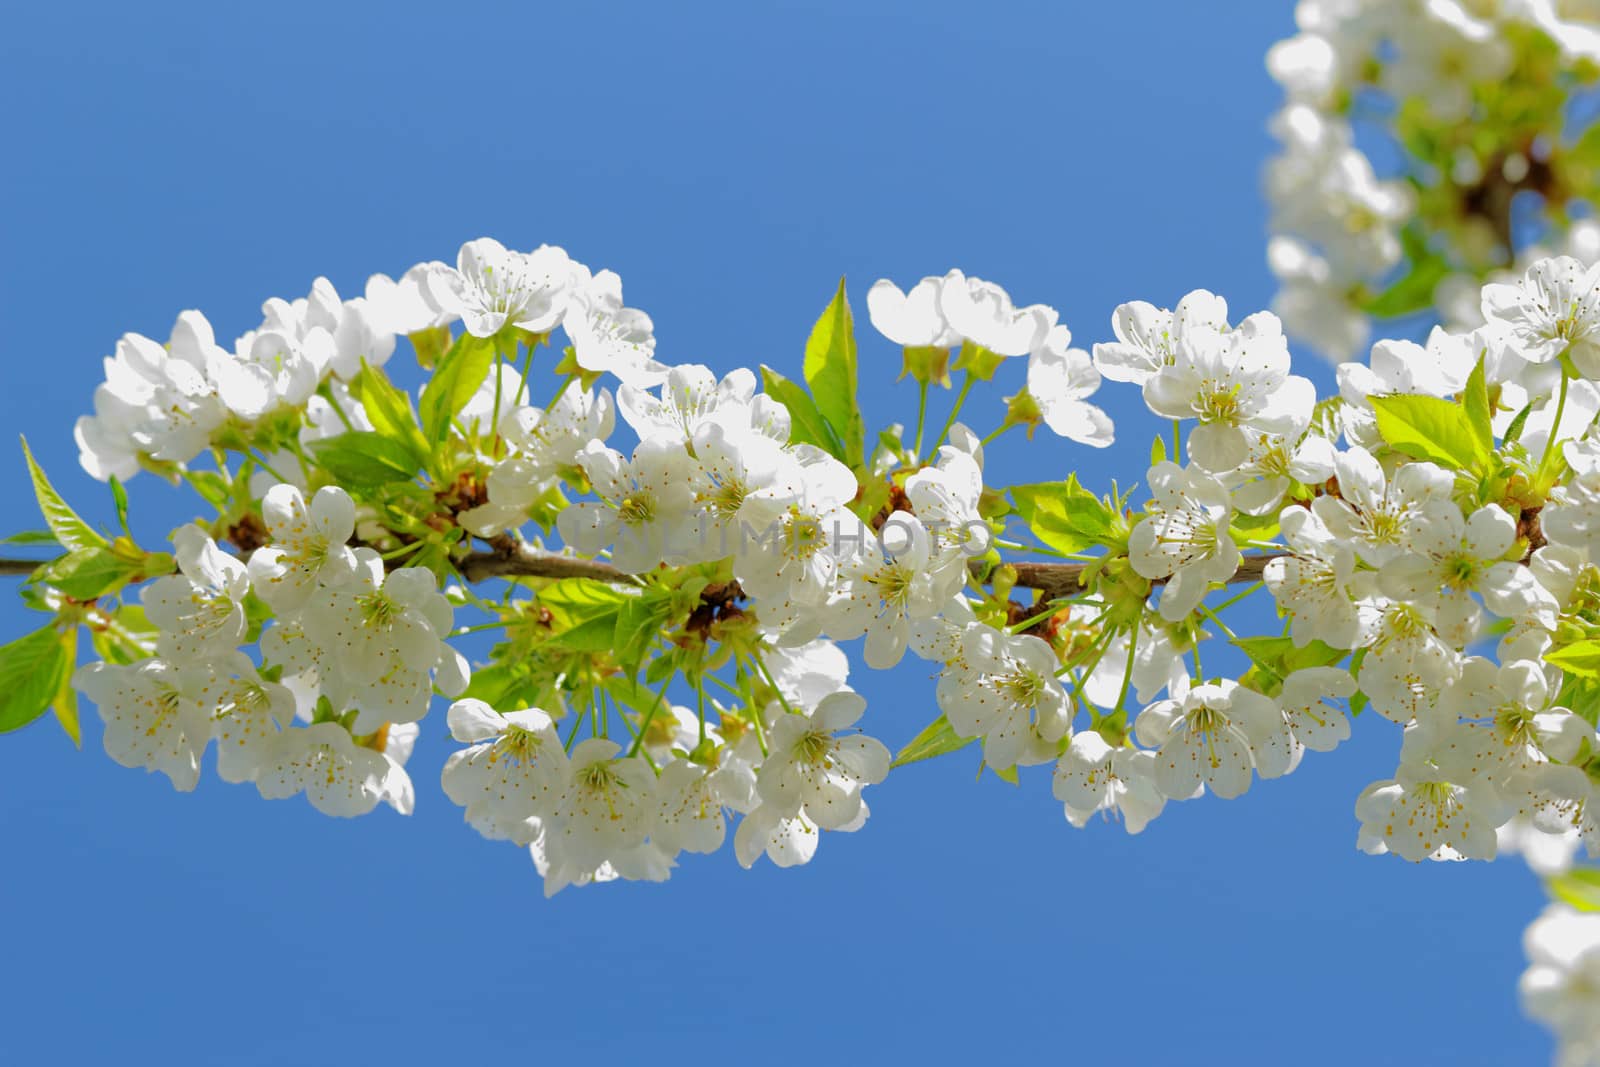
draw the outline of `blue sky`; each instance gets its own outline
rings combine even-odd
[[[10,357],[1,405],[75,504],[108,522],[109,494],[78,471],[70,431],[118,334],[164,335],[179,309],[201,307],[227,338],[255,324],[264,297],[302,295],[319,273],[353,294],[371,271],[397,272],[485,233],[522,248],[548,242],[623,275],[629,302],[651,312],[665,359],[797,370],[806,331],[843,272],[859,311],[873,278],[910,282],[956,265],[1058,308],[1082,345],[1108,338],[1111,308],[1129,298],[1169,304],[1194,286],[1221,291],[1240,316],[1270,301],[1259,174],[1277,95],[1261,64],[1267,45],[1291,29],[1288,4],[835,3],[801,4],[383,5],[28,5],[11,10],[0,46],[0,134],[8,148],[0,212],[0,326]],[[1394,767],[1396,729],[1363,716],[1349,745],[1237,800],[1175,804],[1139,838],[1107,824],[1073,832],[1037,769],[1016,788],[975,776],[971,754],[899,770],[873,792],[866,831],[829,837],[809,868],[740,870],[730,854],[688,859],[668,884],[569,891],[547,902],[525,853],[477,838],[436,785],[448,744],[441,717],[429,718],[412,764],[419,810],[342,822],[208,778],[192,796],[105,758],[92,714],[81,753],[48,720],[0,740],[0,1005],[0,1060],[26,1062],[356,1063],[658,1054],[669,1061],[951,1060],[987,1056],[1151,1063],[1538,1063],[1550,1046],[1515,1006],[1521,930],[1543,901],[1521,863],[1413,866],[1355,852],[1354,796]],[[1080,471],[1090,485],[1140,477],[1151,430],[1129,393],[1109,394],[1124,439],[1108,457],[1046,438],[997,444],[989,464],[1027,482]],[[909,661],[891,676],[856,672],[871,730],[896,747],[936,714],[925,668]],[[893,388],[899,353],[862,334],[868,416],[881,422],[913,415],[915,395]],[[152,544],[196,511],[193,501],[143,475],[133,483],[135,531]],[[13,529],[34,527],[19,456],[0,466]],[[0,638],[37,625],[16,605],[0,609]]]

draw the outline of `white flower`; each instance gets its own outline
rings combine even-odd
[[[209,670],[203,667],[180,667],[156,658],[129,665],[94,662],[76,670],[71,685],[93,702],[105,726],[103,742],[107,754],[122,766],[162,771],[180,791],[192,790],[198,782],[200,760],[211,734],[210,715],[200,701],[213,681]]]
[[[1143,385],[1163,368],[1173,364],[1175,347],[1180,337],[1196,337],[1196,344],[1204,344],[1200,334],[1220,335],[1227,332],[1227,308],[1224,299],[1204,290],[1194,290],[1182,299],[1175,310],[1166,310],[1142,301],[1120,304],[1113,313],[1112,325],[1117,341],[1113,343],[1097,343],[1093,349],[1094,363],[1103,376],[1114,381]]]
[[[353,817],[368,813],[384,798],[391,765],[380,752],[357,744],[348,731],[337,723],[324,722],[282,731],[274,741],[254,780],[264,799],[284,799],[304,792],[314,808],[323,813],[335,817]]]
[[[358,708],[355,731],[368,734],[387,722],[413,722],[425,716],[431,694],[429,671],[438,668],[440,690],[460,692],[467,682],[458,672],[454,654],[441,640],[450,630],[454,611],[438,591],[434,575],[424,568],[406,567],[384,574],[382,562],[371,549],[358,549],[358,570],[346,586],[319,589],[306,604],[302,617],[305,634],[337,669],[321,672],[321,683],[335,703]]]
[[[1468,768],[1447,760],[1443,764],[1403,760],[1394,778],[1370,784],[1357,799],[1356,814],[1361,823],[1357,847],[1370,854],[1393,852],[1410,861],[1478,859],[1492,860],[1496,853],[1496,828],[1508,815],[1503,801],[1488,781],[1474,776]]]
[[[1009,357],[1025,355],[1040,345],[1045,335],[1056,324],[1057,312],[1040,304],[1016,309],[1005,290],[993,283],[952,270],[945,277],[939,291],[939,307],[950,329],[961,337],[998,355]]]
[[[1190,433],[1189,446],[1194,463],[1214,472],[1230,471],[1244,462],[1248,455],[1248,430],[1285,435],[1309,424],[1316,391],[1309,380],[1288,374],[1290,359],[1279,321],[1269,313],[1258,313],[1226,335],[1199,329],[1180,335],[1173,351],[1173,363],[1161,368],[1143,384],[1146,403],[1156,414],[1173,419],[1199,418],[1200,424]]]
[[[1055,759],[1055,743],[1069,732],[1072,716],[1071,701],[1055,674],[1061,665],[1052,648],[1037,636],[1009,634],[975,623],[962,636],[961,658],[951,663],[937,685],[937,700],[953,728],[963,737],[983,737],[985,762],[997,769]]]
[[[484,237],[462,244],[454,270],[441,264],[433,264],[424,282],[428,300],[447,316],[459,316],[468,333],[476,337],[491,337],[509,325],[532,333],[547,333],[563,320],[576,267],[560,247],[543,246],[531,253],[509,251],[495,239]]]
[[[1268,559],[1262,578],[1282,612],[1290,615],[1290,632],[1296,644],[1303,647],[1315,638],[1337,648],[1359,648],[1370,640],[1375,613],[1357,585],[1354,552],[1334,537],[1316,513],[1291,504],[1280,515],[1281,534],[1293,553]]]
[[[462,699],[452,704],[447,715],[452,738],[472,746],[451,754],[442,773],[442,786],[452,802],[464,807],[466,820],[477,828],[508,828],[532,818],[548,818],[566,792],[571,774],[569,761],[549,715],[536,707],[501,714],[479,699]]]
[[[1229,532],[1232,511],[1229,494],[1219,481],[1200,470],[1181,468],[1166,460],[1151,468],[1147,479],[1152,497],[1145,516],[1135,525],[1129,540],[1129,558],[1135,572],[1148,579],[1167,579],[1160,599],[1160,614],[1169,621],[1177,621],[1195,610],[1213,583],[1228,581],[1239,567],[1240,554]]]
[[[1302,748],[1320,752],[1331,751],[1350,736],[1350,722],[1344,711],[1330,704],[1329,700],[1348,700],[1356,691],[1356,681],[1348,671],[1333,667],[1312,667],[1292,671],[1284,680],[1278,701],[1285,722],[1292,735],[1294,750],[1291,754],[1290,765],[1298,764]]]
[[[211,722],[211,733],[217,743],[217,772],[224,781],[236,783],[254,780],[269,755],[280,732],[288,728],[295,716],[296,700],[289,687],[264,679],[250,660],[243,653],[235,652],[215,665],[229,674],[225,677],[215,676],[216,686],[207,688],[207,709]]]
[[[1560,673],[1529,659],[1500,663],[1473,656],[1462,663],[1461,673],[1441,702],[1441,710],[1448,710],[1452,724],[1456,717],[1469,722],[1466,728],[1454,732],[1449,741],[1463,744],[1475,770],[1502,784],[1536,764],[1551,761],[1566,763],[1576,756],[1583,741],[1594,736],[1594,728],[1570,710],[1556,705]]]
[[[984,489],[980,453],[975,456],[952,445],[940,447],[936,462],[910,475],[905,482],[904,489],[913,511],[933,539],[933,570],[937,572],[936,585],[951,584],[950,596],[965,582],[966,568],[971,559],[988,551],[992,541],[992,530],[978,510]]]
[[[807,863],[814,857],[820,834],[818,827],[801,811],[786,814],[777,805],[761,805],[742,819],[735,835],[735,853],[740,864],[748,869],[764,852],[773,863],[784,868]],[[863,814],[867,810],[864,802],[860,807]]]
[[[122,336],[113,356],[104,361],[106,381],[94,391],[94,414],[80,419],[75,428],[82,466],[93,476],[105,481],[112,475],[127,479],[140,470],[140,456],[182,464],[191,460],[209,445],[211,433],[224,421],[227,413],[206,373],[208,363],[216,360],[218,351],[209,323],[197,311],[186,311],[178,317],[167,346],[135,333]]]
[[[1358,672],[1358,686],[1369,698],[1373,709],[1392,721],[1403,725],[1432,709],[1442,689],[1459,674],[1459,655],[1434,629],[1432,611],[1423,606],[1395,600],[1379,600],[1375,605],[1378,615],[1373,640]]]
[[[1226,680],[1193,686],[1180,696],[1148,706],[1134,721],[1136,735],[1142,744],[1159,749],[1155,767],[1155,784],[1170,799],[1191,799],[1204,785],[1224,800],[1239,796],[1248,790],[1256,757],[1253,753],[1258,743],[1272,741],[1283,727],[1282,713],[1271,699]],[[1270,763],[1262,770],[1264,778],[1283,773],[1285,769]],[[1279,752],[1279,746],[1262,747],[1263,757]]]
[[[1600,265],[1588,267],[1574,258],[1563,256],[1534,262],[1519,282],[1485,285],[1482,296],[1482,312],[1490,327],[1514,345],[1518,355],[1532,363],[1547,363],[1568,352],[1576,366],[1590,378],[1600,374]]]
[[[1074,735],[1066,751],[1057,762],[1053,779],[1053,796],[1063,802],[1067,819],[1075,827],[1083,827],[1091,815],[1098,811],[1122,815],[1128,833],[1137,834],[1163,809],[1166,798],[1155,785],[1156,755],[1129,747],[1112,747],[1097,731],[1085,730]]]
[[[1562,904],[1552,904],[1527,928],[1523,945],[1530,964],[1518,983],[1523,1010],[1555,1031],[1560,1044],[1556,1062],[1562,1067],[1584,1067],[1600,1060],[1600,914],[1580,912]]]
[[[668,372],[668,368],[654,359],[655,342],[652,321],[644,312],[623,306],[621,280],[613,271],[603,271],[573,289],[568,310],[562,324],[572,344],[577,364],[586,371],[610,373],[624,383],[636,387],[649,387],[661,382]]]
[[[777,605],[819,606],[834,588],[839,562],[849,554],[861,550],[872,532],[845,507],[857,493],[856,477],[843,464],[814,446],[800,445],[791,450],[801,477],[801,491],[797,494],[780,483],[752,496],[751,518],[757,523],[751,543],[742,541],[734,561],[734,574],[751,594]]]
[[[1041,344],[1030,352],[1027,376],[1027,390],[1037,403],[1045,424],[1058,435],[1094,447],[1107,447],[1114,441],[1114,427],[1111,419],[1100,407],[1085,402],[1101,385],[1101,376],[1087,352],[1070,347],[1070,332],[1063,326],[1056,326],[1047,333]]]
[[[355,505],[347,493],[334,485],[319,489],[308,508],[303,493],[295,486],[280,484],[267,491],[262,502],[262,513],[271,541],[251,554],[247,567],[252,587],[278,614],[291,612],[303,606],[319,584],[335,586],[348,582],[355,575],[356,563],[354,552],[346,544],[355,531]]]
[[[908,292],[903,292],[889,279],[880,279],[868,290],[867,303],[871,324],[889,340],[904,347],[929,347],[950,348],[960,343],[961,337],[948,325],[940,306],[940,295],[945,279],[938,277],[925,277]]]
[[[579,551],[592,556],[613,545],[612,564],[627,572],[648,571],[665,560],[674,560],[683,549],[693,495],[694,461],[679,443],[652,437],[640,443],[630,460],[595,440],[578,454],[578,464],[583,468],[601,502],[578,502],[560,511],[557,521],[562,538]]]
[[[378,329],[391,334],[412,334],[453,321],[455,315],[443,311],[432,302],[427,285],[427,277],[439,269],[449,270],[443,263],[426,262],[413,265],[397,281],[381,273],[369,276],[364,293],[371,322]]]
[[[823,698],[809,715],[800,713],[781,715],[769,732],[769,755],[757,773],[756,789],[762,803],[793,814],[803,806],[810,820],[823,829],[836,829],[856,821],[862,808],[861,789],[881,782],[889,771],[890,753],[879,741],[861,734],[838,735],[856,723],[867,706],[865,699],[850,691],[840,691]]]
[[[743,549],[747,538],[767,522],[774,511],[797,503],[805,493],[806,477],[800,461],[775,439],[749,428],[729,428],[715,421],[699,427],[692,442],[696,465],[693,488],[696,511],[691,551],[693,558],[707,562],[724,559]]]
[[[619,758],[620,745],[602,738],[588,738],[577,745],[570,757],[571,773],[566,791],[546,825],[544,848],[553,865],[577,872],[592,872],[608,862],[625,861],[631,851],[645,845],[657,814],[656,777],[644,760],[636,757]]]
[[[303,405],[317,389],[323,368],[333,355],[333,337],[319,330],[313,342],[324,346],[321,351],[311,352],[307,346],[277,331],[263,330],[245,335],[238,340],[236,355],[220,352],[207,368],[208,377],[215,384],[218,396],[230,412],[247,422],[253,422],[282,406]]]
[[[1454,501],[1433,499],[1424,506],[1411,534],[1407,552],[1385,563],[1381,571],[1381,586],[1392,595],[1433,607],[1439,613],[1436,629],[1460,646],[1476,633],[1480,612],[1470,593],[1479,592],[1490,609],[1504,615],[1513,614],[1518,604],[1525,602],[1535,580],[1525,567],[1504,558],[1518,536],[1516,522],[1501,506],[1489,503],[1466,518]]]
[[[911,622],[933,617],[958,589],[964,576],[957,571],[956,582],[942,581],[937,584],[930,566],[930,537],[918,519],[905,512],[896,510],[884,523],[878,538],[867,537],[863,551],[846,559],[840,567],[838,588],[821,611],[823,627],[832,638],[844,640],[866,634],[864,657],[869,666],[882,671],[898,665],[908,646]]]
[[[661,386],[660,397],[641,387],[625,384],[618,391],[618,409],[623,418],[642,441],[653,436],[689,443],[703,430],[715,425],[735,436],[748,429],[767,434],[779,445],[787,444],[789,428],[785,410],[780,430],[762,413],[753,412],[755,381],[753,373],[741,367],[720,380],[705,366],[693,364],[672,367]],[[764,397],[759,407],[767,410],[774,402]]]
[[[752,765],[724,744],[715,749],[710,765],[674,758],[663,767],[656,786],[660,804],[653,840],[667,852],[711,853],[720,848],[726,836],[725,808],[746,814],[756,807],[756,771]]]
[[[1379,568],[1403,552],[1422,516],[1423,508],[1433,501],[1448,500],[1454,484],[1453,475],[1432,463],[1414,462],[1402,465],[1389,480],[1373,455],[1361,446],[1354,446],[1336,458],[1339,496],[1319,496],[1311,506],[1332,536],[1355,550],[1365,562]]]
[[[387,768],[381,787],[381,800],[400,814],[409,816],[413,813],[415,804],[414,786],[404,767],[413,750],[421,728],[415,723],[386,724],[366,743],[384,757]]]
[[[489,502],[461,513],[458,519],[467,530],[486,537],[520,526],[527,520],[527,510],[551,488],[561,471],[577,466],[579,455],[594,442],[602,442],[611,434],[614,424],[612,395],[605,389],[594,392],[568,388],[547,409],[529,406],[513,409],[500,421],[499,432],[511,453],[491,470],[486,480]]]
[[[157,647],[162,655],[181,664],[219,656],[235,650],[246,633],[246,620],[243,600],[250,587],[245,564],[222,551],[201,528],[190,523],[173,533],[175,554],[181,573],[156,579],[141,591],[141,602],[150,621],[158,628]]]

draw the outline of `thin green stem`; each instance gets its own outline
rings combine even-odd
[[[1264,582],[1257,582],[1248,586],[1243,590],[1216,606],[1214,610],[1219,613],[1233,606],[1264,587]]]
[[[1130,640],[1127,655],[1127,660],[1117,702],[1117,707],[1120,711],[1125,708],[1126,701],[1131,685],[1131,681],[1135,665],[1139,634],[1141,626],[1135,623],[1130,632]]]
[[[1006,422],[988,435],[981,439],[981,445],[987,445],[1018,424],[1013,422]]]
[[[662,684],[654,701],[641,720],[638,733],[626,754],[631,757],[637,753],[642,745],[648,729],[656,714],[664,701],[666,691],[672,680],[670,675]]]
[[[1540,473],[1547,470],[1556,446],[1567,400],[1569,381],[1569,377],[1564,367],[1559,390],[1556,412],[1539,466]]]
[[[943,442],[958,418],[967,397],[975,381],[971,373],[967,372],[952,408],[938,436],[933,443],[931,450],[937,450]]]
[[[915,457],[920,460],[922,449],[929,385],[926,380],[919,383],[919,403],[913,450]]]

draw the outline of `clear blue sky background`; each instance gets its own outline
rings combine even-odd
[[[123,330],[162,337],[180,308],[202,307],[228,338],[254,324],[263,298],[303,294],[318,273],[353,294],[372,270],[396,272],[484,233],[524,248],[548,241],[623,276],[630,301],[653,314],[665,359],[797,369],[805,333],[842,272],[858,305],[877,276],[908,282],[956,265],[1058,308],[1082,344],[1107,338],[1114,304],[1134,297],[1170,304],[1192,286],[1220,290],[1241,315],[1270,300],[1258,175],[1277,94],[1262,69],[1265,48],[1292,28],[1287,3],[812,3],[441,5],[17,5],[0,40],[0,143],[4,144],[0,329],[8,356],[1,404],[73,500],[104,522],[109,494],[78,471],[69,430]],[[669,1060],[1094,1062],[1157,1064],[1540,1063],[1550,1046],[1515,1006],[1520,933],[1543,899],[1521,863],[1416,867],[1355,852],[1354,797],[1395,763],[1395,728],[1366,716],[1350,745],[1238,800],[1176,804],[1137,839],[1110,825],[1071,831],[1038,769],[1018,788],[974,779],[971,755],[900,770],[873,792],[866,832],[829,837],[809,868],[739,870],[730,852],[686,861],[669,884],[570,891],[547,902],[525,853],[477,838],[436,784],[448,743],[440,716],[428,721],[414,761],[418,814],[338,821],[207,778],[193,796],[106,759],[92,713],[81,753],[48,720],[0,740],[0,1062],[374,1063],[660,1055]],[[1126,442],[1109,457],[1041,438],[997,445],[990,461],[1032,481],[1082,466],[1089,484],[1139,476],[1150,433],[1132,394],[1112,397]],[[935,714],[925,667],[909,661],[892,677],[857,673],[873,731],[898,746]],[[879,421],[913,412],[890,345],[863,334],[863,388]],[[135,481],[135,530],[154,543],[196,506],[145,475]],[[17,455],[0,466],[10,528],[36,527]],[[16,606],[0,610],[0,637],[37,624]]]

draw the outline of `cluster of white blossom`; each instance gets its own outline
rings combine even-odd
[[[881,742],[852,731],[865,708],[865,701],[845,684],[849,666],[839,647],[820,640],[790,649],[767,647],[761,659],[774,681],[767,707],[745,717],[724,713],[719,724],[684,706],[652,709],[631,748],[599,735],[565,746],[549,713],[536,707],[501,712],[474,698],[455,702],[448,713],[452,737],[469,746],[450,756],[442,783],[451,800],[464,807],[467,821],[486,837],[528,847],[550,895],[567,886],[620,878],[658,881],[667,878],[679,854],[718,851],[727,836],[728,812],[741,816],[734,838],[737,860],[748,868],[763,854],[784,868],[811,860],[822,830],[854,831],[869,814],[861,791],[885,778],[891,757]],[[661,729],[651,730],[659,710]]]
[[[1403,245],[1402,232],[1418,218],[1417,184],[1402,175],[1382,176],[1371,159],[1363,125],[1383,126],[1404,154],[1439,139],[1410,137],[1393,125],[1478,131],[1486,152],[1455,146],[1447,159],[1410,159],[1424,187],[1441,181],[1460,194],[1438,200],[1460,216],[1428,219],[1429,227],[1447,231],[1456,249],[1439,263],[1436,298],[1420,291],[1421,305],[1462,306],[1473,303],[1482,278],[1509,242],[1509,190],[1538,186],[1529,173],[1548,164],[1546,139],[1502,152],[1499,141],[1517,142],[1520,135],[1495,133],[1504,116],[1484,106],[1484,93],[1515,81],[1521,39],[1510,31],[1547,38],[1563,69],[1600,62],[1600,20],[1589,5],[1537,0],[1300,0],[1294,11],[1299,32],[1270,49],[1266,64],[1287,98],[1270,125],[1282,148],[1266,167],[1265,184],[1272,214],[1268,261],[1281,286],[1274,306],[1291,332],[1314,342],[1332,359],[1349,359],[1364,346],[1371,331],[1366,309],[1411,252]],[[1558,225],[1555,251],[1581,253]],[[1539,256],[1535,250],[1521,257],[1524,267]],[[1561,123],[1559,109],[1542,120]]]
[[[1522,854],[1541,872],[1565,872],[1580,849],[1600,853],[1595,797],[1600,734],[1600,269],[1558,256],[1480,289],[1475,324],[1415,342],[1385,341],[1337,369],[1338,395],[1324,399],[1292,369],[1282,323],[1268,311],[1233,320],[1220,296],[1195,290],[1169,310],[1137,301],[1115,309],[1112,340],[1079,350],[1054,310],[957,271],[903,289],[880,280],[866,298],[872,324],[904,353],[923,394],[965,371],[953,411],[927,449],[894,426],[872,445],[853,399],[755,373],[658,362],[650,319],[622,304],[620,282],[549,247],[518,254],[484,238],[463,246],[455,267],[427,262],[344,303],[321,281],[306,302],[269,302],[265,325],[224,352],[197,313],[185,313],[169,346],[124,337],[78,438],[92,475],[204,477],[186,465],[209,449],[224,487],[212,530],[244,553],[231,556],[196,524],[174,535],[177,570],[143,587],[144,638],[133,635],[73,678],[100,711],[108,753],[192,789],[213,738],[220,777],[343,816],[415,803],[405,763],[435,693],[452,698],[443,789],[481,835],[527,848],[547,891],[618,879],[665,880],[683,855],[716,852],[731,834],[737,862],[808,863],[824,831],[855,831],[868,820],[864,789],[886,780],[892,754],[866,731],[842,643],[858,639],[866,666],[890,670],[909,652],[935,665],[937,719],[899,755],[902,763],[976,746],[997,775],[1048,764],[1068,823],[1081,828],[1098,812],[1137,834],[1172,801],[1236,796],[1345,741],[1361,708],[1401,726],[1396,771],[1355,798],[1359,848],[1420,861]],[[985,471],[985,442],[1017,425],[1097,448],[1112,443],[1112,421],[1090,401],[1104,379],[1135,387],[1162,424],[1142,498],[1094,496],[1075,480],[1009,488]],[[1554,1026],[1571,1063],[1593,1060],[1591,917],[1557,911],[1529,930],[1528,1011]],[[1024,383],[987,439],[960,418],[968,391],[1025,356]],[[503,636],[475,681],[454,649],[454,604],[480,611]],[[413,401],[378,372],[402,332],[442,379]],[[1018,601],[1003,551],[1066,555],[1065,580]],[[1262,589],[1285,621],[1283,636],[1237,636],[1223,614]],[[498,604],[471,592],[473,564],[513,564],[527,551],[557,566],[513,577]],[[344,485],[324,450],[351,432],[391,463]],[[553,393],[538,399],[531,361],[559,327],[568,341]],[[1232,678],[1201,666],[1220,637],[1251,661]],[[1389,253],[1371,232],[1336,254],[1371,270]]]
[[[1557,1038],[1558,1050],[1555,1062],[1561,1067],[1587,1067],[1600,1062],[1600,915],[1592,911],[1580,911],[1563,904],[1553,904],[1527,928],[1523,942],[1530,965],[1521,977],[1520,992],[1525,1012],[1551,1028]]]
[[[413,788],[404,768],[436,685],[445,692],[460,692],[468,682],[468,664],[442,640],[452,627],[452,610],[427,569],[405,567],[388,572],[372,549],[347,547],[355,526],[355,506],[341,488],[324,487],[308,505],[298,488],[280,484],[268,492],[261,507],[271,539],[245,562],[224,552],[200,526],[186,525],[173,535],[179,573],[157,578],[141,590],[144,615],[154,628],[152,655],[126,662],[97,661],[79,669],[72,683],[94,702],[104,723],[103,746],[119,764],[164,772],[181,791],[196,787],[205,749],[216,740],[218,773],[226,782],[253,782],[269,800],[305,793],[317,809],[333,816],[361,815],[383,800],[405,814],[413,808]],[[265,670],[242,649],[259,629],[262,603],[275,621],[259,638]]]

